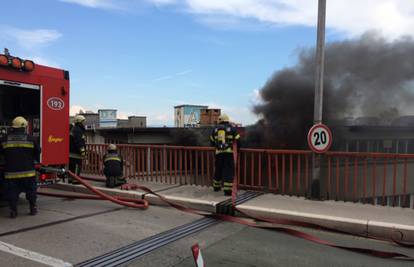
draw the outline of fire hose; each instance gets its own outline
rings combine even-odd
[[[186,207],[168,200],[163,196],[144,186],[133,184],[134,185],[127,184],[121,187],[121,189],[139,189],[145,192],[156,196],[168,205],[181,211],[214,218],[225,221],[232,222],[252,227],[272,230],[280,232],[306,240],[312,242],[323,245],[341,249],[382,258],[401,259],[414,261],[414,257],[409,256],[401,253],[384,251],[357,247],[342,246],[322,239],[315,236],[295,229],[278,226],[279,225],[296,226],[328,231],[338,233],[391,242],[403,247],[410,248],[414,248],[414,244],[410,244],[396,240],[385,239],[372,236],[364,236],[318,225],[316,224],[284,219],[271,219],[263,217],[255,216],[246,213],[238,209],[235,204],[237,195],[237,178],[235,174],[232,193],[232,203],[233,209],[248,218],[241,218],[233,216],[200,211],[198,210]],[[40,192],[38,193],[48,196],[103,200],[108,200],[117,204],[129,207],[144,209],[148,208],[148,202],[144,199],[137,199],[118,197],[114,197],[104,193],[92,186],[83,179],[72,172],[66,171],[71,177],[78,181],[97,196],[89,195],[76,195]],[[237,154],[234,152],[234,158],[236,164],[237,162]],[[247,219],[253,219],[254,221]]]
[[[78,176],[72,172],[61,169],[54,169],[46,167],[39,167],[47,171],[51,171],[55,170],[56,173],[63,174],[67,173],[69,175],[80,183],[93,193],[96,195],[90,195],[82,194],[84,195],[74,194],[63,194],[39,191],[38,194],[48,196],[60,197],[69,198],[88,199],[93,200],[107,200],[117,204],[132,208],[147,209],[149,205],[147,200],[143,199],[138,199],[121,197],[117,197],[106,194],[92,186],[83,179]]]

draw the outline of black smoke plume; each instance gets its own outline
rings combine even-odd
[[[414,42],[412,38],[406,37],[393,41],[388,41],[374,33],[367,33],[357,39],[328,43],[325,49],[325,63],[323,121],[328,125],[337,123],[347,117],[377,117],[381,121],[389,121],[401,115],[414,113]],[[247,142],[260,146],[279,148],[306,148],[306,135],[313,122],[314,96],[315,62],[315,48],[299,50],[297,65],[277,71],[260,91],[262,103],[254,107],[254,112],[263,118],[255,126],[247,128]]]

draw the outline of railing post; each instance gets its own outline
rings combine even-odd
[[[151,169],[150,170],[151,166],[151,149],[149,146],[147,149],[147,178],[149,182],[149,178]]]

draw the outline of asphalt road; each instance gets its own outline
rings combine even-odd
[[[140,240],[199,219],[199,216],[183,213],[170,208],[153,206],[144,211],[125,208],[103,201],[69,200],[45,197],[39,197],[39,214],[34,217],[26,215],[27,204],[22,199],[20,209],[20,216],[14,220],[7,218],[7,208],[0,206],[0,240],[4,246],[0,253],[0,266],[46,266],[53,260],[75,264],[111,251]],[[190,248],[195,243],[199,243],[207,267],[216,266],[335,266],[413,266],[413,262],[398,260],[385,260],[312,243],[274,231],[252,228],[232,223],[221,222],[202,231],[169,244],[145,255],[125,266],[174,266],[195,267]],[[414,257],[414,250],[400,248],[387,243],[312,230],[305,230],[320,237],[339,244],[401,252]],[[34,261],[37,254],[47,257],[43,263]],[[12,246],[13,253],[5,251],[4,244]]]

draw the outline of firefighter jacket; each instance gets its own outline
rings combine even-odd
[[[240,146],[240,136],[237,132],[235,128],[228,123],[223,123],[215,127],[210,137],[210,144],[216,148],[216,154],[225,153],[232,153],[233,151],[233,143],[236,142],[238,147]]]
[[[104,155],[103,159],[104,165],[104,173],[106,177],[119,177],[123,176],[123,160],[121,156],[115,151],[108,151],[108,153]]]
[[[0,153],[4,155],[5,164],[4,179],[14,179],[36,177],[35,166],[35,161],[39,161],[40,148],[37,143],[32,136],[26,134],[24,128],[15,128],[10,133],[1,140]]]
[[[80,123],[76,123],[72,128],[70,132],[70,158],[81,159],[85,158],[86,152],[86,144],[85,127]]]

